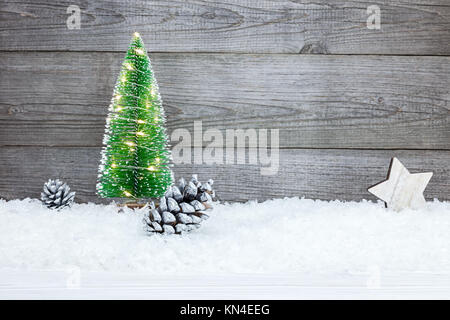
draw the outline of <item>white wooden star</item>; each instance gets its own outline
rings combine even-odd
[[[385,202],[387,207],[391,208],[396,211],[400,211],[406,208],[417,209],[424,206],[426,202],[423,193],[433,174],[432,172],[420,173],[411,174],[395,156],[391,162],[387,180],[384,181],[369,188],[368,191]]]

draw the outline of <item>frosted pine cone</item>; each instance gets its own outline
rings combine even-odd
[[[47,183],[44,184],[43,191],[41,194],[41,200],[44,205],[51,209],[57,209],[59,210],[65,207],[69,207],[73,204],[75,192],[70,192],[70,188],[67,184],[59,180],[53,180],[49,179]]]
[[[152,233],[179,234],[199,228],[202,221],[209,218],[205,211],[212,208],[212,201],[215,200],[215,194],[212,188],[213,182],[212,178],[202,185],[197,179],[197,175],[193,175],[192,179],[187,183],[184,178],[180,178],[178,186],[174,185],[168,189],[165,196],[161,197],[157,208],[154,203],[150,203],[150,210],[149,215],[144,217],[145,230]]]

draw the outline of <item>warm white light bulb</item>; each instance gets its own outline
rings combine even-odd
[[[131,193],[127,191],[124,191],[124,194],[129,197],[131,196]]]
[[[124,143],[127,144],[129,146],[135,146],[135,143],[130,141],[128,141]]]
[[[152,166],[148,166],[150,167],[146,168],[150,171],[154,171],[156,169]]]
[[[135,133],[140,136],[144,136],[146,134],[144,132],[138,131],[140,132]]]
[[[129,70],[134,70],[133,66],[129,63],[125,63],[125,67]]]
[[[138,48],[137,49],[136,47],[135,52],[140,55],[144,54],[144,51],[142,49]]]
[[[111,167],[114,168],[116,168],[118,166],[114,163],[112,163]]]
[[[137,123],[142,124],[146,123],[145,122],[144,120],[139,120],[141,119],[137,120]]]
[[[135,32],[134,35],[134,37],[140,37],[140,34],[137,32]]]

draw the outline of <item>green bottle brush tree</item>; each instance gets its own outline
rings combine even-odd
[[[152,68],[150,60],[145,49],[143,41],[138,33],[135,33],[122,66],[115,88],[109,111],[104,138],[101,163],[99,167],[99,175],[97,189],[99,196],[105,198],[126,198],[133,201],[145,198],[155,198],[163,196],[173,181],[173,175],[171,169],[171,154],[168,143],[168,138],[164,127],[165,121],[165,116],[157,83]]]

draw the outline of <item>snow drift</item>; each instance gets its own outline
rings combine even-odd
[[[114,205],[76,204],[71,208],[59,212],[48,210],[37,200],[28,199],[8,201],[0,200],[0,268],[29,269],[58,269],[76,266],[87,271],[136,271],[164,275],[188,275],[230,273],[303,273],[325,274],[366,272],[370,268],[396,272],[431,272],[450,273],[450,203],[436,201],[427,203],[426,208],[420,211],[405,210],[399,213],[385,209],[382,203],[363,202],[318,201],[294,198],[288,198],[256,203],[216,205],[209,220],[205,221],[200,229],[185,235],[147,235],[142,228],[143,210],[127,210],[120,214]]]

